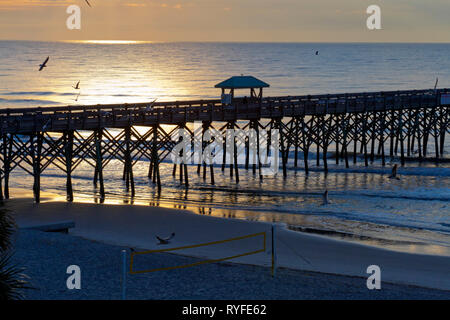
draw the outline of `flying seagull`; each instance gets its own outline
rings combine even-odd
[[[77,89],[80,89],[79,84],[80,86],[80,82],[79,80],[75,87],[72,88],[79,90]]]
[[[49,61],[49,57],[47,57],[45,61],[41,64],[40,65],[39,71],[40,71],[44,70],[42,69],[45,68],[48,61]]]
[[[173,233],[169,236],[171,237],[163,238],[162,238],[158,236],[156,236],[156,239],[160,242],[157,244],[168,244],[173,237],[174,239],[175,233]]]
[[[89,7],[91,7],[91,6],[88,0],[85,0]]]

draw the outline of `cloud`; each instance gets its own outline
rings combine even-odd
[[[27,11],[40,9],[51,8],[63,7],[67,7],[74,4],[75,0],[0,0],[0,12],[9,11]],[[83,0],[79,0],[81,5],[85,4]]]
[[[11,8],[32,7],[54,6],[67,6],[74,3],[70,0],[2,0],[0,4],[0,8]]]
[[[148,5],[144,3],[125,3],[124,6],[131,7],[145,7]]]
[[[368,35],[377,41],[439,41],[448,42],[450,38],[450,21],[446,15],[450,6],[450,0],[435,0],[427,2],[420,0],[379,0],[382,11],[383,33],[377,32],[368,33],[366,28],[367,8],[369,2],[363,3],[359,0],[300,0],[123,0],[89,0],[93,8],[88,7],[84,0],[0,0],[0,39],[37,39],[52,40],[75,39],[112,39],[175,41],[343,41],[371,41]],[[67,16],[65,7],[77,3],[82,9],[82,30],[78,32],[70,31],[65,28]]]

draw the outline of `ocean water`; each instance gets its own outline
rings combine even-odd
[[[31,42],[0,41],[0,108],[34,107],[39,106],[138,102],[217,98],[220,93],[213,85],[231,76],[243,74],[256,76],[272,85],[265,92],[265,96],[432,88],[439,77],[438,87],[450,87],[450,44],[361,44],[191,43],[167,43]],[[250,172],[240,169],[240,181],[238,185],[229,178],[229,168],[223,174],[218,166],[215,170],[215,187],[196,174],[196,166],[189,166],[190,187],[187,192],[177,179],[172,177],[172,165],[167,162],[162,165],[163,192],[159,197],[154,186],[147,178],[148,161],[137,162],[134,172],[136,183],[136,197],[131,199],[121,178],[121,163],[113,160],[105,169],[106,203],[130,203],[191,209],[200,214],[282,223],[295,230],[320,233],[350,241],[356,241],[403,251],[450,255],[450,165],[412,162],[399,170],[401,180],[388,179],[390,167],[399,160],[394,157],[384,168],[377,160],[366,169],[361,161],[347,169],[342,165],[330,164],[330,171],[326,176],[321,167],[314,168],[314,160],[310,162],[312,172],[305,176],[302,160],[296,170],[290,163],[287,180],[280,175],[265,178],[262,182]],[[73,181],[76,201],[97,202],[98,192],[92,184],[93,168],[84,163],[75,170]],[[44,172],[41,183],[42,190],[65,195],[65,174],[55,167],[49,167]],[[11,187],[31,189],[33,178],[17,168],[12,174]],[[322,206],[322,195],[325,189],[329,189],[331,204]],[[44,71],[38,72],[39,65],[48,55],[51,59]],[[450,149],[449,136],[446,140],[446,158]],[[79,80],[81,89],[79,93],[73,87]],[[433,150],[432,140],[428,150]]]

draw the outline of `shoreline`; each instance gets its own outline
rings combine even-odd
[[[199,215],[188,211],[147,206],[125,205],[120,206],[61,202],[47,202],[37,205],[29,198],[7,200],[6,207],[13,211],[19,228],[39,224],[71,220],[75,221],[76,227],[69,234],[109,244],[153,250],[166,248],[156,244],[155,235],[167,236],[173,232],[177,234],[167,248],[197,244],[227,239],[260,232],[266,232],[266,252],[235,259],[231,262],[270,267],[270,223],[230,219]],[[289,230],[285,227],[277,227],[276,244],[279,267],[284,268],[331,274],[362,277],[367,278],[366,268],[370,265],[379,265],[382,271],[382,281],[437,289],[450,290],[450,280],[447,276],[450,263],[450,257],[433,255],[415,254],[392,251],[356,243],[338,240],[318,235]],[[178,253],[198,258],[217,259],[259,249],[261,239],[247,239],[239,243],[231,242],[214,247],[200,247]]]
[[[428,242],[415,237],[414,233],[416,229],[395,225],[348,219],[344,220],[331,216],[310,214],[306,212],[298,212],[276,211],[260,208],[236,208],[213,205],[211,203],[203,205],[192,201],[168,200],[163,198],[149,199],[133,198],[125,196],[110,195],[102,203],[97,196],[91,194],[79,193],[73,203],[77,204],[99,204],[125,206],[134,206],[164,208],[178,210],[185,210],[195,215],[216,217],[222,219],[233,219],[283,225],[283,228],[298,232],[319,235],[331,239],[386,249],[393,251],[407,253],[443,256],[450,256],[450,247],[437,241]],[[48,191],[41,191],[41,203],[52,202],[66,202],[65,195]],[[10,200],[27,199],[24,201],[33,201],[33,194],[26,189],[18,188],[10,188],[13,196]],[[424,230],[421,232],[434,232],[431,230]],[[335,228],[326,228],[330,224]],[[388,234],[380,234],[389,230]]]

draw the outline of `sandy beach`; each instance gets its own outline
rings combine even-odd
[[[6,201],[6,207],[13,212],[20,229],[42,224],[74,220],[76,227],[70,231],[70,235],[100,242],[111,245],[141,249],[161,249],[192,245],[238,237],[266,231],[266,252],[234,259],[229,262],[264,267],[265,273],[270,276],[271,256],[271,224],[264,223],[197,215],[188,211],[146,206],[114,205],[106,205],[60,202],[47,202],[35,205],[30,198],[17,198]],[[381,283],[392,283],[444,290],[450,290],[450,280],[448,273],[450,266],[450,257],[443,256],[414,254],[391,251],[359,244],[336,240],[320,236],[287,230],[283,225],[277,225],[275,240],[278,266],[289,269],[365,278],[359,280],[359,286],[368,292],[365,280],[368,276],[366,270],[369,265],[378,265],[381,269]],[[219,259],[261,249],[264,245],[262,236],[210,246],[201,247],[172,252],[180,255],[198,258]],[[169,245],[158,245],[154,235],[169,236],[173,231],[176,235]],[[136,269],[148,269],[145,255],[136,260]],[[167,267],[171,265],[159,265],[152,263],[151,268]],[[74,255],[72,264],[76,264],[77,259],[86,259]]]
[[[253,300],[341,299],[448,299],[450,295],[448,291],[395,284],[383,283],[381,290],[368,290],[365,285],[365,278],[343,276],[281,268],[278,271],[276,277],[272,278],[268,269],[264,267],[231,263],[202,264],[193,268],[138,275],[128,275],[127,280],[126,298],[136,300]],[[110,245],[69,235],[20,229],[16,240],[14,262],[25,268],[25,272],[30,278],[30,283],[36,289],[24,291],[25,298],[34,300],[47,299],[81,300],[88,299],[121,299],[121,251],[124,247]],[[143,257],[145,265],[176,265],[195,263],[199,259],[178,255],[163,253]],[[66,267],[75,263],[81,268],[81,290],[68,290],[66,286]]]

